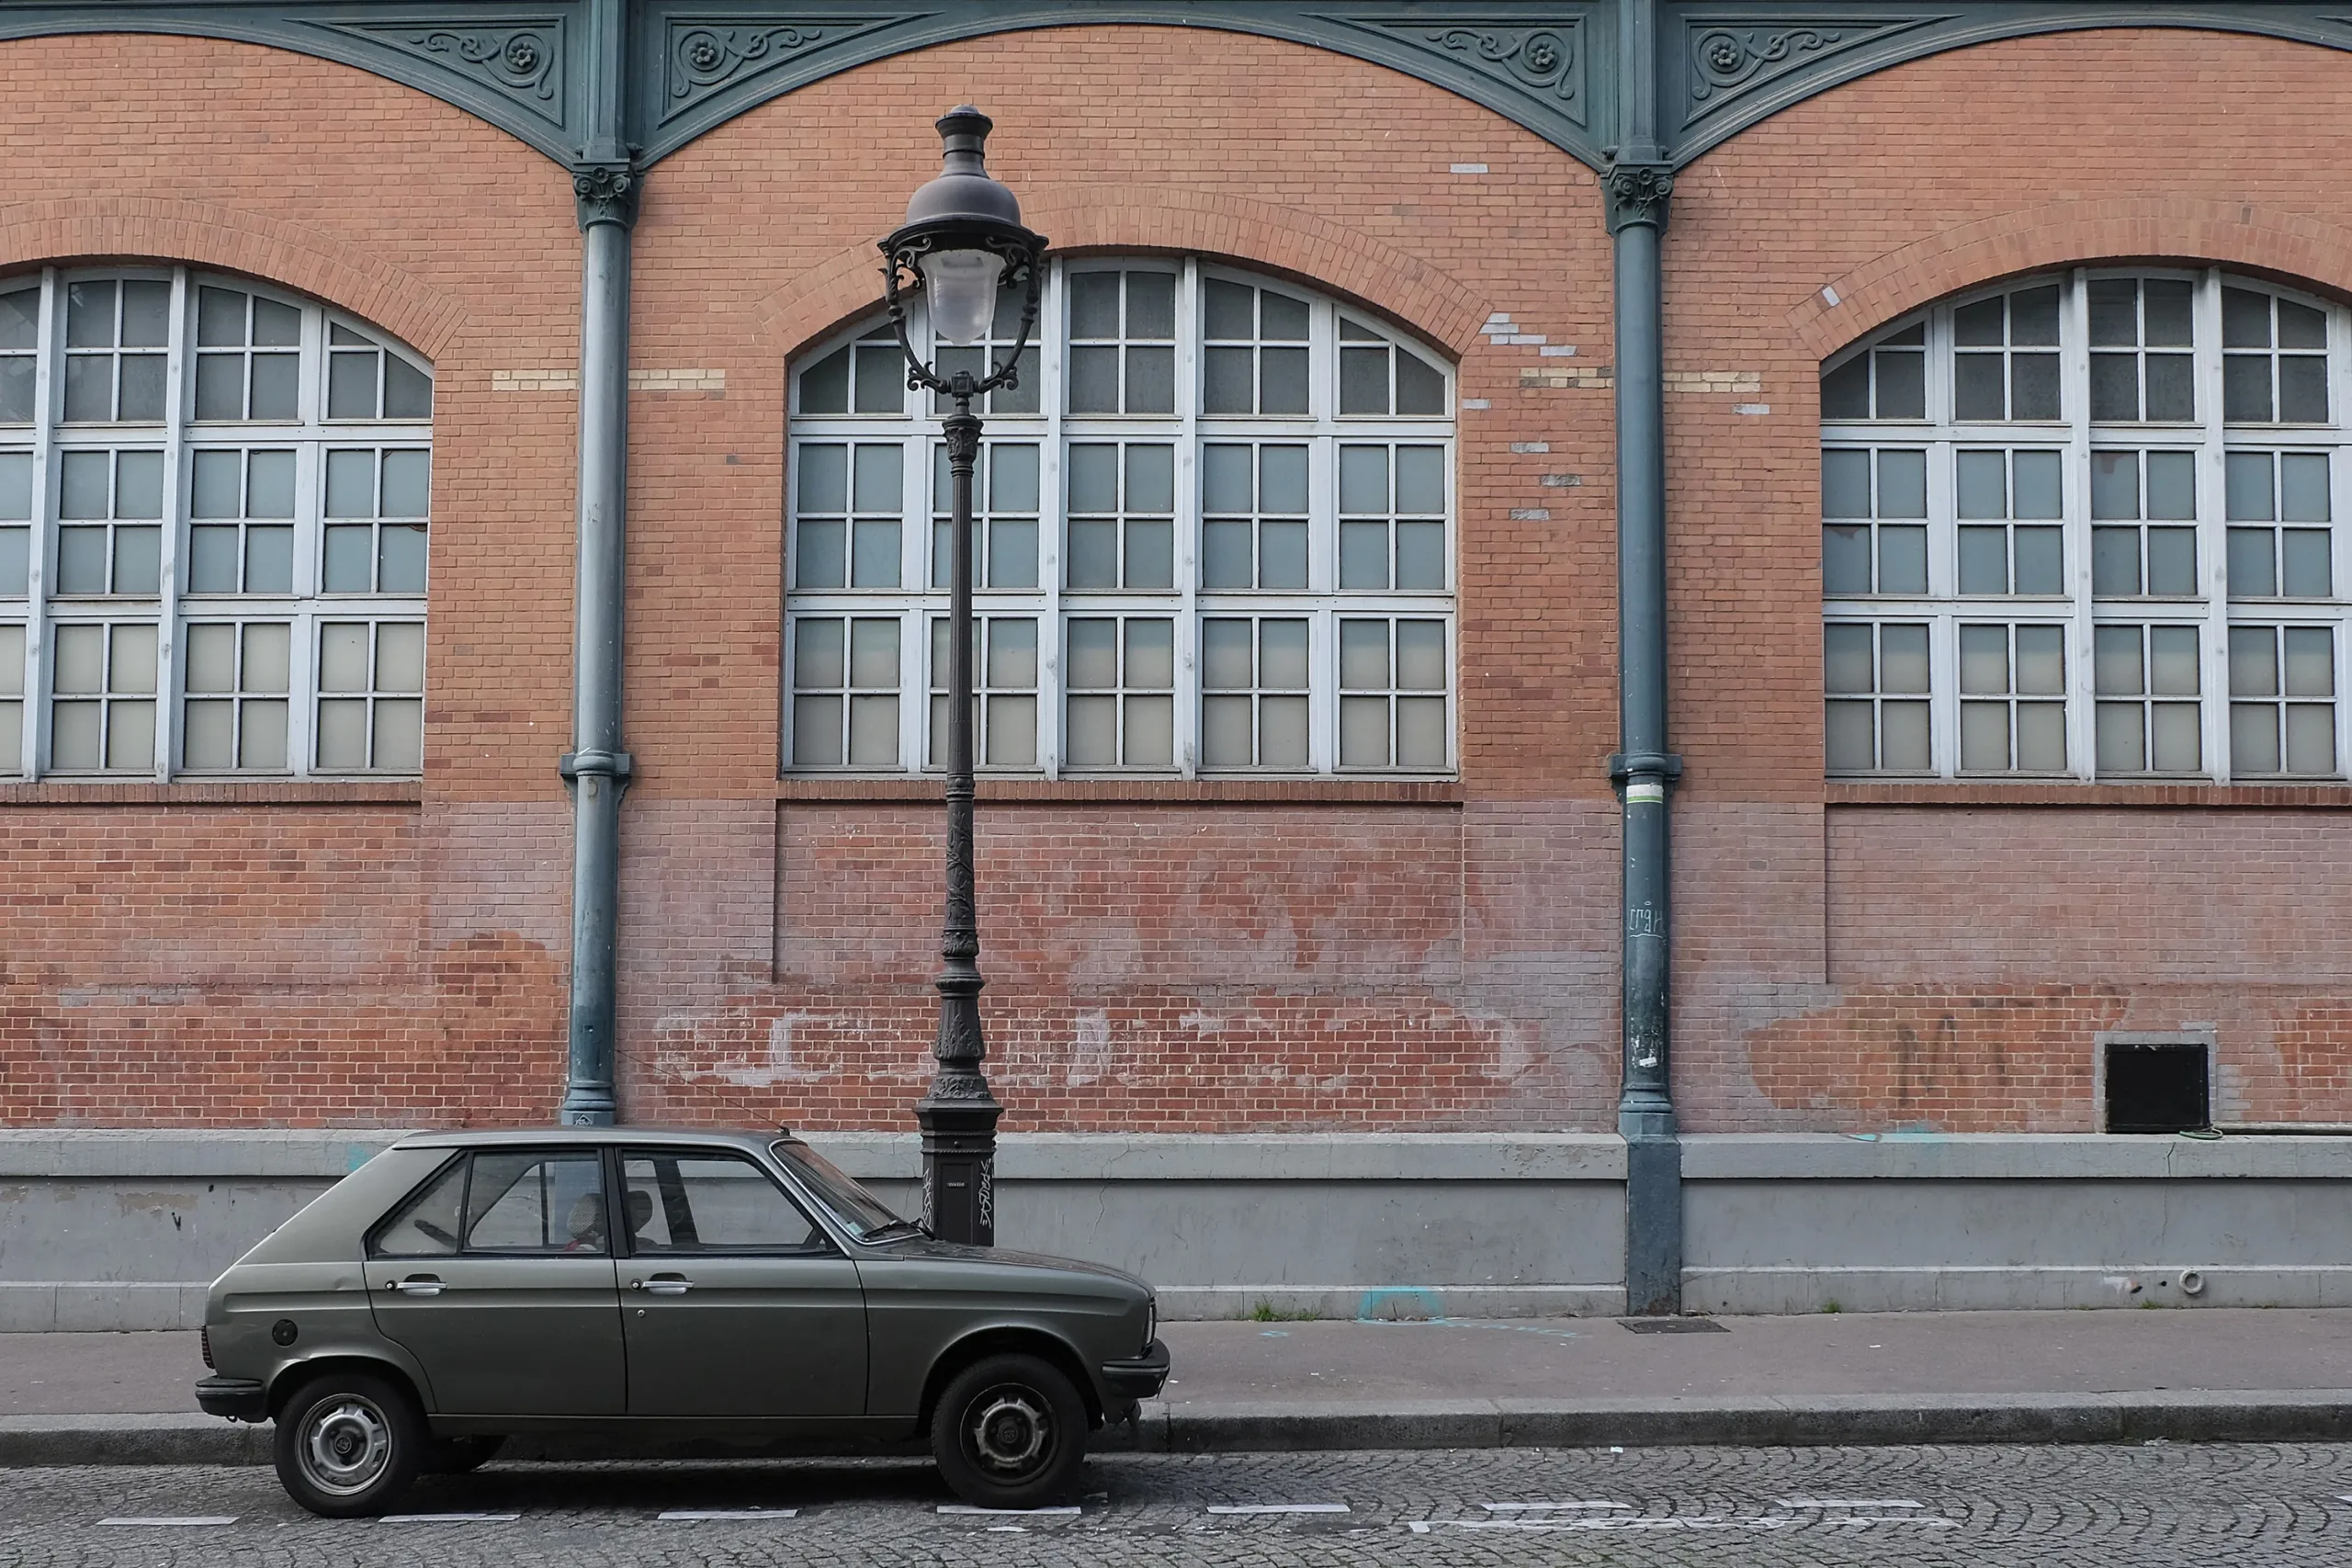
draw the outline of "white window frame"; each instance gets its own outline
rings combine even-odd
[[[325,454],[343,447],[431,449],[432,418],[328,419],[326,411],[327,328],[340,326],[431,378],[431,365],[366,323],[321,303],[255,280],[180,265],[52,267],[0,280],[0,292],[37,284],[40,292],[33,423],[0,426],[0,450],[30,453],[33,502],[26,595],[0,598],[0,624],[25,626],[19,769],[0,778],[98,782],[418,776],[419,769],[331,769],[315,765],[319,624],[323,621],[425,622],[427,592],[327,595],[320,588]],[[287,769],[191,772],[180,764],[187,624],[229,621],[282,623],[291,627]],[[154,753],[146,768],[59,771],[50,766],[52,628],[76,623],[137,621],[158,626]],[[70,451],[160,448],[164,468],[159,586],[155,595],[63,595],[51,591],[58,545],[62,456]],[[66,289],[74,282],[168,280],[171,292],[164,420],[157,424],[68,423],[62,418]],[[297,455],[290,592],[194,594],[183,586],[191,544],[195,454],[215,449],[291,450]],[[207,285],[260,297],[300,310],[296,419],[197,422],[194,413],[198,291]]]
[[[2352,525],[2352,436],[2347,436],[2346,396],[2352,396],[2352,310],[2288,287],[2226,273],[2222,267],[2077,267],[1969,290],[1892,322],[1823,363],[1825,378],[1894,333],[1926,325],[1927,393],[1924,420],[1822,420],[1822,449],[1924,448],[1928,454],[1928,594],[1824,596],[1825,623],[1928,622],[1929,627],[1932,766],[1928,773],[1834,771],[1831,778],[2064,779],[2121,783],[2245,782],[2287,785],[2344,779],[2352,769],[2352,564],[2345,559]],[[2066,626],[2067,766],[2064,774],[1962,772],[1959,764],[1958,634],[1962,624],[2063,621]],[[2063,520],[2064,592],[2057,595],[1966,595],[1958,593],[1955,453],[1991,446],[2064,449]],[[2195,773],[2098,773],[2096,744],[2095,633],[2101,625],[2190,625],[2199,627],[2201,769]],[[2194,450],[2197,459],[2197,596],[2094,597],[2092,581],[2091,456],[2094,449]],[[2229,630],[2232,626],[2324,626],[2333,629],[2335,764],[2333,773],[2233,775],[2230,754]],[[2322,599],[2230,599],[2227,590],[2226,456],[2236,451],[2324,452],[2330,456],[2331,596]],[[2186,280],[2193,285],[2195,423],[2091,423],[2088,283],[2120,277]],[[1983,299],[2052,283],[2060,285],[2060,421],[1961,423],[1953,415],[1953,311]],[[2230,424],[2222,417],[2222,300],[2224,286],[2262,291],[2323,311],[2327,321],[2329,423]]]
[[[1036,761],[1033,767],[978,769],[1034,777],[1453,777],[1459,764],[1457,576],[1461,529],[1455,496],[1454,370],[1432,350],[1311,288],[1196,258],[1102,256],[1052,261],[1042,288],[1037,347],[1023,356],[1020,374],[1039,379],[1038,413],[986,413],[986,443],[1039,446],[1038,584],[1035,590],[997,590],[975,583],[975,615],[1035,615],[1040,627]],[[899,414],[810,413],[801,407],[801,371],[877,330],[871,318],[813,346],[794,367],[788,448],[780,769],[786,774],[917,775],[929,772],[930,620],[947,611],[946,591],[930,588],[932,446],[941,439],[941,423],[928,394],[905,393]],[[1309,623],[1310,689],[1307,764],[1301,769],[1207,769],[1201,764],[1200,623],[1216,615],[1303,617]],[[1166,616],[1175,623],[1174,766],[1070,767],[1065,758],[1064,637],[1072,618]],[[901,622],[900,764],[895,769],[793,764],[794,624],[800,616],[896,615]],[[1340,768],[1337,620],[1353,616],[1442,620],[1446,645],[1446,755],[1442,767]],[[1308,581],[1298,591],[1214,592],[1201,588],[1201,451],[1218,440],[1303,444],[1309,451]],[[1169,590],[1073,590],[1066,586],[1067,455],[1073,443],[1163,441],[1175,448],[1173,579]],[[1338,588],[1338,449],[1350,442],[1438,446],[1442,451],[1446,536],[1444,583],[1439,590],[1342,591]],[[795,589],[799,452],[809,444],[900,441],[904,454],[899,586],[889,590]],[[1167,273],[1175,279],[1174,414],[1073,414],[1067,412],[1068,303],[1071,273],[1094,270]],[[1222,279],[1305,299],[1309,306],[1309,408],[1304,416],[1210,415],[1201,412],[1203,284]],[[1343,318],[1437,368],[1442,378],[1442,412],[1418,415],[1339,415],[1339,327]],[[932,344],[919,299],[910,324],[910,339],[924,353]]]

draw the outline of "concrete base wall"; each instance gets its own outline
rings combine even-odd
[[[1758,1134],[1686,1139],[1686,1306],[1692,1311],[1754,1313],[2162,1304],[2352,1305],[2352,1138],[2319,1137],[1835,1136]],[[1622,1313],[1623,1148],[1612,1135],[1366,1134],[1037,1135],[1006,1138],[999,1162],[1000,1245],[1112,1262],[1154,1280],[1170,1318],[1246,1316],[1258,1308],[1329,1317],[1509,1316]],[[206,1282],[272,1228],[400,1134],[384,1132],[0,1132],[0,1330],[175,1328],[200,1323]],[[915,1209],[919,1148],[912,1134],[836,1134],[811,1141],[903,1212]]]

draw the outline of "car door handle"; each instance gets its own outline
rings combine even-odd
[[[387,1286],[405,1295],[429,1297],[441,1293],[447,1288],[437,1277],[426,1275],[415,1275],[398,1281],[387,1280]]]
[[[692,1281],[680,1274],[655,1275],[645,1280],[631,1280],[630,1288],[650,1294],[676,1296],[687,1293],[692,1289]]]

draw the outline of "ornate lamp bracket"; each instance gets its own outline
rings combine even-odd
[[[886,306],[893,332],[908,367],[908,386],[910,390],[928,390],[968,402],[969,398],[1019,386],[1017,366],[1040,314],[1046,241],[1041,237],[989,236],[983,246],[1004,258],[1002,286],[1025,288],[1022,324],[1006,359],[979,378],[964,370],[943,378],[918,355],[910,337],[910,299],[923,289],[920,261],[940,246],[938,233],[900,231],[881,243]]]

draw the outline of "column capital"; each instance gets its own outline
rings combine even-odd
[[[637,218],[644,174],[628,161],[590,163],[573,165],[573,180],[579,227],[584,231],[596,224],[616,224],[632,229]]]
[[[1609,231],[1614,234],[1632,225],[1647,225],[1662,231],[1666,228],[1674,177],[1672,165],[1661,161],[1613,160],[1601,174]]]

